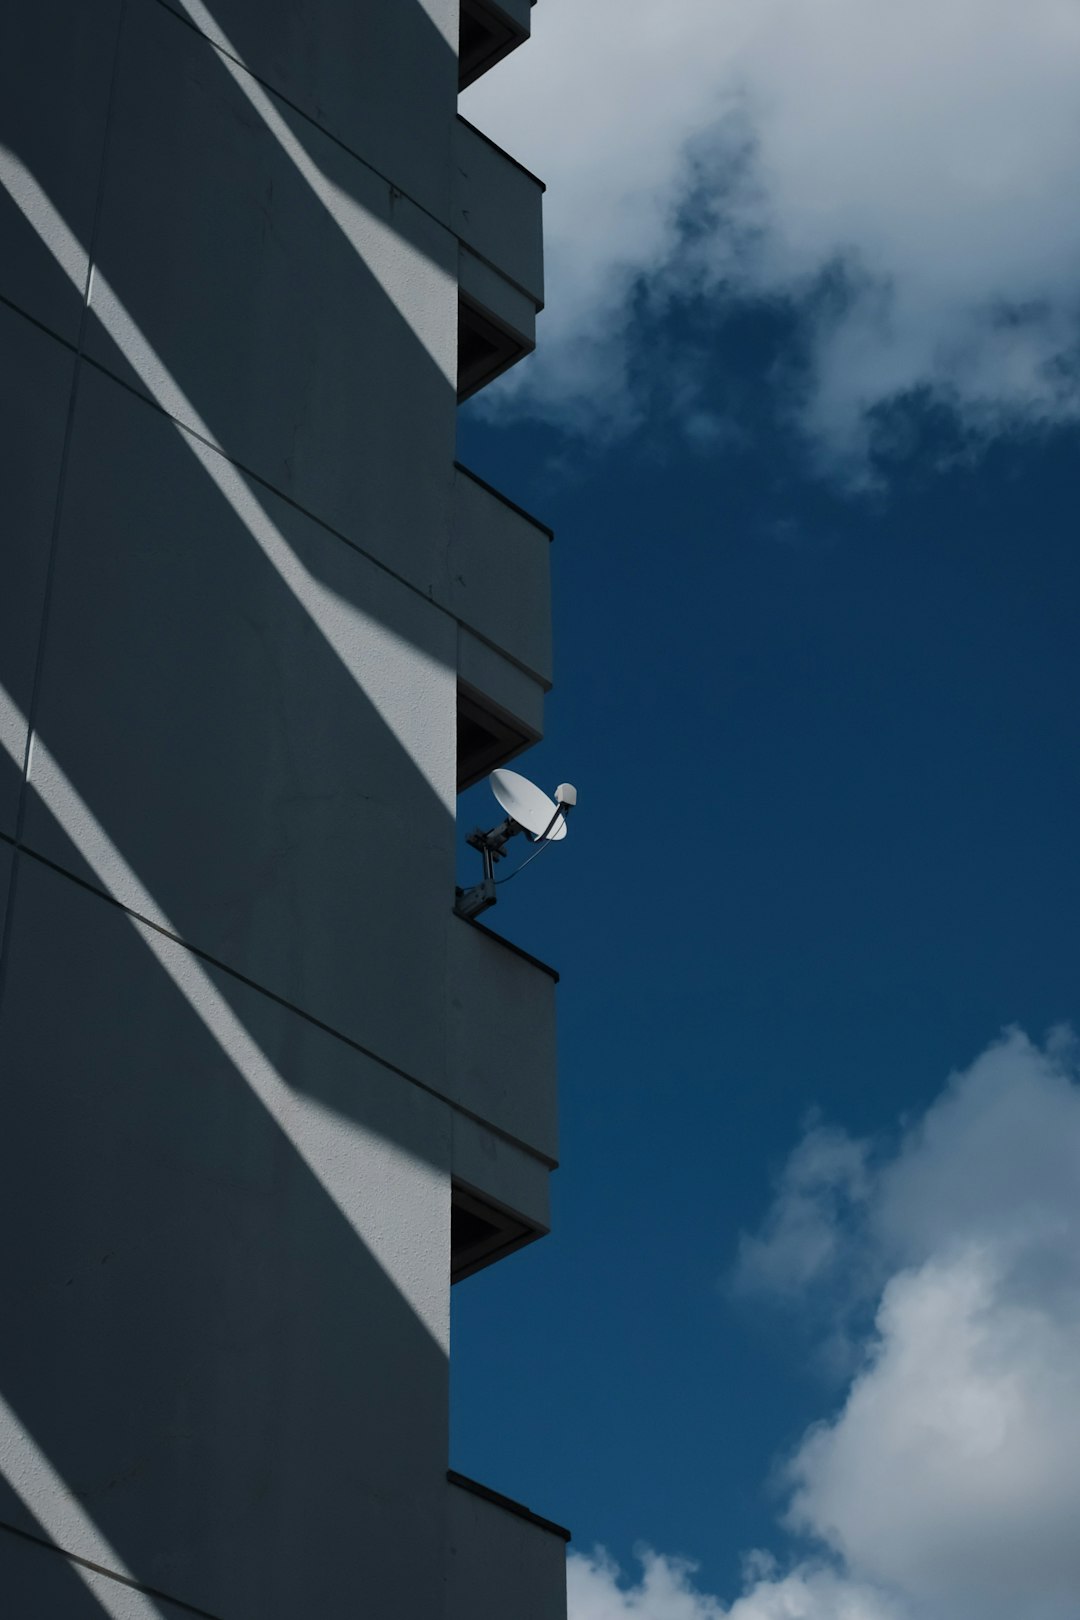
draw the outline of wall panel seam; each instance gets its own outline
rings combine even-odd
[[[157,1598],[186,1613],[196,1616],[201,1620],[220,1620],[220,1618],[171,1594],[138,1581],[71,1551],[46,1538],[0,1520],[0,1531],[17,1537],[101,1576],[150,1597]]]
[[[198,959],[269,1000],[401,1079],[487,1130],[550,1170],[558,1169],[558,1161],[500,1126],[489,1118],[466,1107],[459,1100],[416,1076],[319,1017],[201,948],[190,940],[165,928],[91,881],[24,843],[18,843],[17,852],[33,860],[134,920],[172,942]],[[13,842],[0,834],[4,842]]]
[[[543,304],[537,304],[535,294],[461,236],[454,228],[450,220],[441,218],[403,186],[353,148],[342,138],[276,87],[258,74],[238,55],[204,32],[193,19],[169,0],[152,0],[199,37],[217,54],[234,63],[239,69],[283,106],[288,108],[391,190],[406,200],[445,234],[542,311]],[[535,179],[510,153],[503,153],[507,160]],[[476,129],[477,134],[490,145],[501,148],[481,131]]]
[[[93,368],[214,453],[243,476],[268,491],[330,536],[342,543],[387,577],[393,580],[450,621],[460,626],[547,691],[551,689],[551,681],[517,657],[504,646],[487,636],[467,619],[463,618],[352,538],[269,480],[229,454],[222,446],[200,433],[180,417],[175,416],[141,387],[111,370],[105,363],[90,355],[82,355],[82,364]]]
[[[153,1],[202,39],[215,53],[227,58],[283,105],[287,107],[393,191],[403,197],[449,236],[459,239],[447,220],[441,219],[400,184],[350,146],[347,142],[273,85],[258,74],[238,55],[207,34],[187,12],[169,0]]]
[[[65,422],[51,526],[37,642],[26,719],[26,738],[15,824],[16,855],[12,860],[3,915],[0,919],[0,1003],[2,1007],[10,944],[10,931],[18,884],[18,850],[21,846],[28,793],[28,774],[46,649],[56,561],[78,391],[89,316],[89,306],[115,102],[120,51],[128,0],[120,0],[117,17],[91,229],[86,251],[87,263]]]

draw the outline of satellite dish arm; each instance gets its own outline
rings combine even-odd
[[[514,836],[524,830],[514,819],[508,817],[495,828],[487,832],[476,829],[466,842],[482,854],[485,878],[493,876],[494,862],[505,857],[505,844]]]
[[[505,846],[509,839],[525,830],[515,821],[509,816],[499,826],[487,832],[477,829],[466,842],[481,853],[483,864],[483,878],[480,883],[464,890],[459,888],[456,893],[455,910],[460,916],[471,920],[496,903],[496,883],[494,877],[494,862],[505,857]]]

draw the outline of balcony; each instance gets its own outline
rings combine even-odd
[[[527,672],[546,692],[551,687],[550,554],[551,531],[459,464],[455,468],[451,518],[448,598],[445,605],[465,624]]]
[[[558,1620],[566,1614],[565,1544],[570,1538],[569,1532],[517,1503],[451,1471],[449,1480],[446,1620]]]
[[[459,89],[464,89],[529,37],[531,0],[462,0],[459,29]]]
[[[514,756],[542,736],[543,699],[551,684],[551,649],[549,551],[551,531],[459,464],[455,466],[448,559],[440,600],[459,620],[458,783],[459,792]]]
[[[526,724],[520,715],[508,712],[506,708],[493,702],[487,692],[459,677],[457,693],[457,791],[462,792],[498,768],[508,765],[515,757],[541,738],[540,727]],[[513,706],[520,710],[523,705],[519,703]],[[491,686],[488,681],[481,686]]]
[[[479,924],[451,915],[448,945],[448,1092],[454,1103],[552,1168],[557,1160],[555,987],[558,974]]]
[[[451,222],[460,242],[459,277],[460,282],[458,392],[463,400],[535,347],[535,315],[543,307],[542,182],[460,116],[456,121]]]
[[[540,180],[460,115],[455,126],[454,157],[455,171],[451,223],[461,242],[530,298],[538,310],[543,304],[542,198],[545,187]]]

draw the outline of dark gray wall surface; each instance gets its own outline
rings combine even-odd
[[[456,297],[454,238],[372,170],[247,78],[238,83],[226,59],[155,0],[135,0],[122,36],[97,255],[102,283],[93,292],[87,351],[201,432],[210,431],[228,454],[368,550],[388,560],[444,537],[454,435],[453,389]],[[133,366],[112,313],[111,290],[157,357],[152,365]]]
[[[0,941],[4,939],[8,909],[9,894],[13,856],[13,847],[4,840],[0,840]]]
[[[89,369],[83,381],[74,428],[38,714],[42,740],[138,881],[116,872],[108,884],[115,896],[146,915],[145,892],[183,938],[389,1059],[432,1080],[443,1073],[439,986],[445,981],[445,932],[453,881],[452,818],[436,792],[364,690],[403,689],[401,733],[437,780],[453,780],[454,652],[453,622],[295,509],[260,487],[254,505],[320,589],[313,614],[205,472],[175,424],[109,379]],[[84,849],[56,821],[42,754],[34,763],[25,834],[33,847],[86,878],[103,881]]]
[[[0,293],[71,341],[77,340],[85,293],[88,248],[93,232],[122,0],[11,0],[0,9],[0,141],[19,165],[11,189],[0,187]],[[58,215],[83,249],[72,257],[78,284],[59,266],[53,253],[19,205],[27,200],[24,172],[49,196]]]
[[[0,298],[4,507],[0,639],[4,734],[0,830],[26,847],[0,843],[0,1206],[17,1237],[0,1262],[7,1332],[0,1346],[0,1521],[220,1616],[440,1612],[445,1548],[450,1121],[447,1107],[384,1065],[443,1078],[447,926],[452,893],[456,623],[386,569],[423,581],[445,571],[453,449],[456,243],[446,227],[296,111],[276,102],[158,0],[47,2],[4,9]],[[405,180],[445,196],[453,102],[452,52],[419,5],[371,1],[317,16],[287,4],[259,7],[268,49],[289,52],[301,22],[343,84],[362,18],[372,45],[425,46],[420,125],[369,110],[391,170],[398,131]],[[62,1620],[116,1605],[117,1583],[92,1589],[74,1564],[0,1529],[0,1609]],[[24,816],[19,815],[26,719],[36,727]],[[186,943],[141,926],[122,907],[169,925]]]
[[[104,1614],[112,1620],[192,1620],[193,1608],[176,1604],[156,1594],[152,1598],[39,1542],[0,1525],[0,1589],[9,1613],[21,1620],[101,1620]]]
[[[520,959],[493,964],[453,913],[456,686],[463,649],[538,702],[543,682],[513,661],[546,664],[546,558],[526,552],[540,614],[497,600],[521,579],[482,566],[504,533],[452,534],[459,243],[452,229],[457,3],[453,0],[12,0],[0,15],[0,1103],[0,1299],[13,1330],[0,1335],[0,1612],[26,1620],[171,1617],[181,1603],[222,1620],[444,1613],[452,1102],[479,1116],[458,1127],[458,1156],[478,1176],[489,1122],[525,1144],[489,1153],[508,1202],[545,1211],[536,1165],[554,1152],[551,982],[533,986]],[[544,1023],[521,1099],[501,1054],[527,1040],[529,1019]],[[487,1053],[469,1050],[484,1031],[468,1010],[515,985]],[[450,570],[481,577],[478,619],[512,644],[497,652],[468,633],[470,591]],[[72,1553],[164,1595],[154,1597],[71,1562]]]
[[[362,1238],[366,1226],[425,1230],[429,1272],[444,1270],[449,1241],[449,1121],[445,1108],[255,991],[228,986],[239,1021],[285,1088],[319,1086],[318,1106],[338,1122],[337,1151],[354,1162],[344,1181],[307,1163],[295,1143],[320,1143],[302,1124],[274,1120],[237,1057],[215,997],[224,977],[163,940],[164,967],[121,909],[23,856],[15,903],[0,1042],[0,1212],[17,1238],[0,1257],[0,1289],[19,1332],[0,1336],[0,1391],[55,1470],[135,1577],[218,1615],[355,1615],[357,1549],[373,1613],[433,1613],[441,1570],[447,1406],[445,1352]],[[41,1533],[21,1496],[0,1485],[0,1520]],[[432,1533],[415,1533],[422,1512]]]
[[[429,0],[425,6],[400,0],[395,10],[351,0],[306,0],[286,6],[253,0],[166,0],[167,4],[240,59],[255,75],[441,219],[447,216],[450,164],[450,125],[456,96],[458,0]]]
[[[0,438],[0,489],[4,492],[0,521],[0,676],[17,716],[6,707],[0,718],[0,833],[15,836],[27,728],[19,718],[29,715],[42,624],[46,582],[75,362],[72,351],[11,308],[0,303],[0,380]]]

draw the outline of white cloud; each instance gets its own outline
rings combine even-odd
[[[750,1564],[745,1592],[729,1607],[693,1588],[691,1568],[649,1555],[640,1585],[627,1587],[602,1560],[574,1565],[572,1620],[954,1620],[1076,1620],[1080,1585],[1080,1098],[1074,1040],[1057,1031],[1041,1049],[1013,1030],[956,1077],[888,1155],[815,1122],[791,1158],[759,1235],[744,1241],[738,1266],[742,1285],[789,1301],[815,1293],[845,1305],[852,1292],[874,1288],[877,1316],[839,1410],[807,1433],[787,1466],[787,1527],[807,1540],[812,1556],[783,1572],[759,1558]]]
[[[1080,1088],[1073,1077],[1073,1044],[1059,1034],[1042,1051],[1014,1030],[953,1081],[906,1137],[870,1192],[861,1235],[892,1273],[883,1291],[867,1360],[837,1417],[808,1435],[791,1464],[791,1523],[832,1547],[863,1578],[895,1583],[923,1614],[959,1620],[1073,1620],[1080,1587],[1080,1232]]]
[[[646,1550],[640,1556],[644,1571],[640,1582],[633,1586],[623,1585],[618,1568],[600,1552],[590,1557],[574,1554],[569,1558],[567,1576],[569,1620],[690,1620],[721,1620],[724,1613],[717,1601],[695,1590],[692,1580],[694,1566],[665,1558]]]
[[[973,1250],[895,1277],[886,1288],[878,1319],[878,1340],[869,1367],[856,1381],[838,1418],[807,1437],[791,1468],[796,1487],[790,1522],[828,1543],[866,1580],[891,1583],[903,1590],[919,1615],[973,1620],[1074,1620],[1080,1588],[1080,1539],[1076,1532],[1080,1497],[1080,1359],[1075,1304],[1051,1298],[1026,1306],[1014,1302],[991,1254]]]
[[[866,452],[869,411],[911,390],[929,390],[975,432],[1080,415],[1080,213],[1071,202],[1080,142],[1080,10],[1069,0],[706,0],[544,0],[534,11],[534,39],[469,91],[464,111],[549,181],[546,221],[550,297],[538,353],[503,390],[531,410],[601,426],[641,407],[630,395],[634,324],[626,289],[643,275],[661,297],[705,294],[717,307],[739,300],[792,300],[806,315],[810,350],[798,402],[801,423],[830,464],[853,466]],[[843,267],[843,297],[811,297],[829,268]],[[693,202],[693,231],[678,209]]]
[[[700,1590],[694,1583],[695,1565],[646,1550],[639,1555],[643,1573],[637,1584],[627,1584],[616,1566],[601,1553],[588,1557],[572,1553],[568,1563],[568,1620],[908,1620],[902,1609],[883,1591],[866,1586],[822,1565],[804,1565],[784,1576],[776,1572],[767,1556],[755,1555],[747,1563],[746,1591],[729,1607]]]
[[[741,1234],[734,1279],[736,1290],[747,1294],[766,1293],[790,1299],[798,1296],[810,1285],[833,1273],[849,1252],[848,1225],[840,1218],[865,1203],[869,1193],[868,1144],[851,1138],[841,1129],[815,1124],[808,1129],[783,1168],[776,1196],[760,1234]]]

